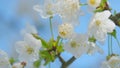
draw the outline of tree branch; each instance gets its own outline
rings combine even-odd
[[[59,55],[58,56],[58,57],[61,63],[64,64],[65,62],[63,58]]]
[[[72,58],[67,61],[68,62],[62,63],[62,64],[61,68],[66,68],[76,60],[77,59],[73,56]]]
[[[73,63],[76,59],[73,55],[73,57],[71,59],[66,62],[66,66],[68,66]]]
[[[118,14],[112,15],[111,14],[110,18],[116,25],[120,27],[120,13],[116,13]]]

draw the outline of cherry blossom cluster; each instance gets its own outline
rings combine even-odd
[[[92,55],[96,53],[97,52],[101,54],[105,53],[104,52],[97,43],[104,44],[109,33],[112,36],[116,28],[116,26],[115,22],[110,19],[110,17],[112,14],[108,4],[108,1],[106,0],[87,0],[87,4],[86,5],[82,3],[78,0],[44,0],[42,4],[33,6],[33,9],[37,12],[38,12],[41,17],[45,19],[49,18],[50,20],[50,25],[51,35],[54,32],[52,28],[52,23],[51,19],[56,15],[58,15],[62,20],[62,25],[61,23],[58,27],[58,35],[56,38],[53,34],[52,37],[49,41],[47,41],[38,35],[38,33],[35,27],[29,24],[27,24],[26,28],[23,30],[21,32],[23,39],[22,41],[19,41],[15,43],[15,49],[19,56],[18,57],[18,61],[13,61],[15,62],[10,61],[9,57],[8,56],[4,51],[0,50],[0,68],[45,68],[45,65],[51,63],[49,62],[54,62],[54,60],[58,57],[60,57],[60,54],[65,51],[66,51],[75,57],[76,59],[81,57],[84,54]],[[82,10],[81,7],[85,5],[92,9],[93,14],[89,23],[88,29],[88,31],[84,33],[79,33],[75,31],[76,27],[78,27],[80,23],[79,21],[79,17],[85,14]],[[102,63],[101,68],[119,68],[120,66],[120,57],[117,55],[112,54],[107,56],[107,60]]]

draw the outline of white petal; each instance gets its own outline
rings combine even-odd
[[[21,54],[21,53],[25,53],[26,47],[25,49],[25,45],[29,45],[25,42],[23,41],[18,41],[17,43],[16,41],[15,47],[16,51]]]
[[[25,33],[36,34],[37,34],[37,29],[29,23],[26,23],[26,28],[21,31],[21,34],[24,36]]]
[[[111,68],[108,64],[107,62],[103,62],[101,67],[99,68]]]
[[[1,50],[0,51],[0,68],[11,68],[9,61],[9,59],[7,53]]]
[[[102,12],[98,12],[95,14],[95,18],[97,18],[101,20],[104,20],[109,18],[111,14],[111,12],[107,10],[106,10]]]
[[[103,50],[98,46],[94,43],[92,42],[88,42],[88,45],[86,45],[90,48],[88,48],[88,52],[86,52],[90,55],[91,55],[97,52],[101,54],[103,54]]]
[[[42,11],[40,5],[35,5],[33,8],[34,10],[41,13]]]
[[[88,29],[88,33],[90,37],[96,34],[96,30],[97,31],[99,27],[95,26],[96,25],[92,22],[91,22]]]
[[[85,34],[77,34],[74,36],[68,41],[64,44],[64,49],[68,52],[70,53],[77,58],[78,58],[82,55],[85,54],[88,48],[86,45],[87,35]],[[74,47],[71,46],[71,42],[75,42],[76,46]]]
[[[107,34],[104,30],[102,31],[103,30],[98,30],[94,35],[95,38],[99,41],[104,41],[106,38]]]
[[[23,65],[20,63],[15,63],[11,66],[14,68],[23,68]]]
[[[115,28],[116,27],[114,23],[112,22],[114,21],[112,21],[108,19],[104,21],[103,26],[103,27],[107,29],[105,30],[109,33],[113,32],[113,31]]]
[[[113,68],[119,68],[120,66],[120,57],[118,56],[112,56],[108,62],[110,67]]]
[[[37,38],[34,38],[31,34],[27,33],[24,35],[24,41],[28,43],[28,44],[34,48],[36,48],[40,49],[41,45],[41,41],[36,39]]]

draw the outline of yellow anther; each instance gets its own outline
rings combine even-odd
[[[97,26],[98,26],[102,23],[98,20],[95,22]]]
[[[27,53],[30,54],[32,54],[34,52],[33,48],[29,47],[27,49]]]
[[[75,48],[77,45],[78,44],[74,41],[70,41],[72,42],[70,43],[71,47]]]
[[[90,0],[90,4],[94,5],[95,4],[95,0]]]

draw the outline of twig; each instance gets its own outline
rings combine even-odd
[[[114,21],[115,24],[120,27],[120,13],[118,13],[114,15],[109,16],[111,17],[109,18],[113,21]]]
[[[63,58],[59,55],[58,56],[58,57],[61,63],[64,64],[65,62]]]
[[[61,68],[66,68],[76,60],[77,59],[73,56],[71,59],[64,63],[63,62]]]
[[[66,66],[68,66],[76,60],[77,59],[73,56],[70,60],[67,61]]]

